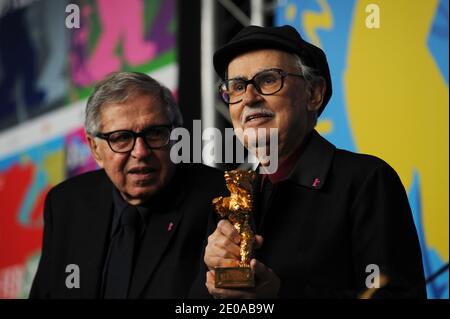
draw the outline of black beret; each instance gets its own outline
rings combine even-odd
[[[236,56],[256,49],[271,48],[297,54],[302,60],[304,64],[319,71],[319,75],[325,78],[326,84],[326,90],[323,103],[318,113],[320,115],[331,97],[332,93],[332,86],[330,72],[325,53],[319,48],[303,40],[295,28],[289,25],[277,27],[271,27],[249,26],[245,27],[238,33],[225,45],[217,50],[214,54],[213,61],[215,70],[220,77],[224,78],[228,65]]]

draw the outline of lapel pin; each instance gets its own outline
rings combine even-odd
[[[174,225],[173,222],[170,222],[168,226],[167,231],[169,231],[169,233],[172,229]]]
[[[319,178],[315,178],[313,182],[312,187],[316,187],[314,188],[318,187],[319,183],[320,183],[320,179]]]

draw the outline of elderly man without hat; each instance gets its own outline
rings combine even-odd
[[[101,169],[66,180],[49,191],[45,201],[43,250],[37,273],[32,286],[30,298],[185,298],[192,282],[197,273],[208,217],[212,212],[210,203],[213,197],[224,191],[223,175],[220,171],[198,164],[175,164],[170,160],[171,130],[182,125],[181,114],[169,90],[152,78],[142,73],[128,72],[119,72],[111,75],[97,85],[87,103],[85,128],[91,152]]]
[[[406,193],[398,175],[388,164],[379,158],[338,149],[314,130],[318,118],[332,96],[331,78],[326,56],[321,49],[303,40],[299,33],[291,26],[271,27],[248,26],[244,28],[227,44],[214,53],[214,66],[222,81],[219,89],[221,97],[228,106],[234,129],[278,128],[278,169],[273,174],[264,174],[264,165],[256,177],[253,213],[256,237],[254,255],[250,264],[255,274],[256,287],[252,288],[231,289],[217,288],[214,283],[216,267],[238,266],[240,235],[228,220],[214,221],[205,249],[204,270],[191,294],[198,297],[235,298],[351,298],[364,297],[369,288],[379,288],[372,297],[405,298],[426,298],[425,284],[420,247]]]

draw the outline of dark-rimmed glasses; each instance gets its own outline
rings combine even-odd
[[[277,68],[272,68],[256,73],[249,81],[242,78],[233,78],[221,82],[219,86],[219,93],[225,103],[230,104],[235,104],[241,102],[246,91],[248,84],[252,84],[260,95],[271,95],[280,91],[283,87],[285,77],[290,76],[305,77],[301,74],[289,73]]]
[[[141,137],[149,149],[154,149],[162,148],[170,143],[170,134],[173,127],[172,125],[159,125],[149,127],[138,133],[128,130],[120,130],[104,133],[99,132],[95,136],[107,141],[109,146],[113,152],[120,153],[127,153],[134,149],[137,137]]]

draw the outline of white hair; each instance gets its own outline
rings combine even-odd
[[[319,83],[323,83],[324,79],[323,77],[319,75],[319,71],[316,69],[306,65],[298,55],[294,53],[291,53],[295,60],[295,65],[299,70],[303,76],[307,85],[306,88],[306,94],[310,94],[312,88]],[[312,130],[316,126],[318,117],[316,112],[312,113],[310,111],[312,117],[308,127],[308,131]]]
[[[109,102],[118,103],[122,103],[126,101],[132,96],[137,93],[143,93],[159,97],[171,116],[173,126],[176,127],[182,126],[183,122],[182,116],[178,107],[169,89],[162,84],[146,74],[137,72],[114,72],[106,78],[98,83],[88,100],[85,113],[85,129],[88,134],[94,135],[98,133],[101,125],[100,115],[102,106]]]

